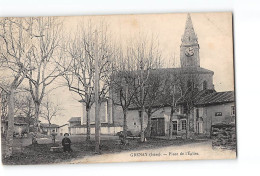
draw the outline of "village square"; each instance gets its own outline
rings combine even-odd
[[[4,164],[30,164],[108,162],[144,161],[163,160],[198,159],[215,158],[236,157],[236,118],[232,50],[224,50],[218,55],[213,55],[214,46],[222,47],[220,43],[225,41],[221,35],[226,36],[225,27],[221,28],[213,23],[215,16],[205,17],[205,29],[196,29],[196,23],[201,23],[195,14],[177,14],[176,20],[180,16],[180,26],[174,26],[170,22],[157,28],[162,33],[169,25],[182,33],[172,40],[178,41],[175,48],[167,48],[167,37],[163,38],[156,34],[156,27],[151,35],[141,27],[150,23],[157,23],[151,20],[154,16],[140,18],[140,20],[120,20],[113,16],[113,21],[117,26],[126,24],[132,27],[124,32],[106,23],[106,18],[93,17],[93,19],[84,19],[73,22],[74,17],[67,20],[60,17],[0,18],[0,25],[1,119],[2,160]],[[199,40],[205,40],[211,36],[202,30],[217,30],[224,41],[210,41],[208,46]],[[230,74],[223,75],[221,69],[228,69],[228,65],[232,67]],[[133,37],[126,41],[125,35],[129,35],[127,31],[132,29]],[[228,61],[220,63],[222,55]],[[218,14],[225,19],[228,14]],[[74,25],[73,30],[69,31],[70,24]],[[211,70],[210,65],[214,65],[217,69]],[[172,18],[169,13],[165,19]],[[159,21],[165,18],[161,15]],[[103,158],[102,155],[112,156]],[[202,155],[206,151],[208,155]],[[232,37],[230,40],[232,48]]]

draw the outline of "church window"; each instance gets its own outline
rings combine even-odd
[[[203,90],[209,89],[208,88],[207,81],[204,81],[203,84]]]

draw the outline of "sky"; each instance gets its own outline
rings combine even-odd
[[[134,15],[110,15],[106,16],[64,17],[64,25],[67,30],[73,33],[79,24],[90,19],[95,23],[101,20],[107,21],[112,37],[124,44],[128,39],[137,37],[140,33],[149,35],[150,34],[157,36],[162,52],[162,58],[165,63],[169,63],[175,54],[175,59],[179,62],[181,39],[184,32],[187,15],[187,13],[179,13],[175,14],[156,14]],[[191,13],[191,17],[194,29],[198,37],[198,42],[200,46],[200,66],[213,71],[214,72],[213,81],[216,91],[225,91],[234,90],[233,71],[233,53],[232,18],[232,14],[221,12],[219,13]],[[71,117],[82,116],[82,109],[81,105],[78,101],[79,97],[74,92],[69,92],[67,87],[62,87],[54,90],[52,93],[56,100],[62,104],[63,111],[60,116],[55,118],[52,122],[61,125],[67,122]]]

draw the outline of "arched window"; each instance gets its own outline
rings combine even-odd
[[[207,81],[204,81],[203,84],[203,90],[209,89],[208,88]]]

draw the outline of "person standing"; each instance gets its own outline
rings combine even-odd
[[[71,141],[68,137],[69,135],[70,134],[66,133],[65,132],[64,137],[62,141],[63,151],[66,152],[72,152],[71,145]]]

